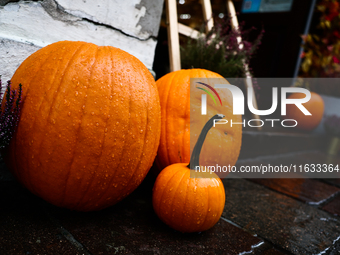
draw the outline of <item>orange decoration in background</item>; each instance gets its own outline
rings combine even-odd
[[[295,119],[298,123],[296,128],[307,131],[310,131],[314,129],[318,126],[322,119],[324,111],[324,102],[321,96],[315,92],[311,92],[311,99],[307,102],[302,105],[313,115],[305,115],[296,105],[292,104],[288,104],[286,110],[286,119]],[[293,93],[287,98],[292,99],[298,99],[303,98],[306,96],[302,93]]]

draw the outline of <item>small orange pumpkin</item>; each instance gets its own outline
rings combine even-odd
[[[151,166],[156,155],[160,134],[160,107],[158,93],[154,79],[143,63],[133,56],[117,48],[109,46],[99,46],[84,42],[61,41],[47,46],[39,50],[26,59],[17,70],[12,79],[12,85],[23,84],[22,108],[20,120],[6,156],[9,166],[18,180],[32,192],[55,205],[81,211],[98,210],[117,203],[129,194],[141,183]]]
[[[305,115],[296,105],[292,104],[288,104],[286,110],[286,114],[285,119],[295,119],[298,123],[296,127],[301,130],[310,131],[314,129],[318,126],[322,119],[324,111],[324,102],[321,96],[315,92],[311,92],[311,99],[307,102],[302,105],[313,115]],[[306,96],[302,93],[293,93],[287,98],[292,99],[298,99],[303,98]]]
[[[154,185],[153,192],[153,206],[156,213],[160,219],[172,228],[182,232],[199,232],[204,231],[212,227],[217,223],[221,216],[225,205],[225,192],[223,184],[219,177],[213,173],[195,171],[195,167],[199,165],[199,158],[201,149],[206,135],[213,125],[214,119],[218,120],[225,116],[218,114],[213,117],[207,122],[202,131],[193,150],[190,163],[179,163],[171,165],[162,170],[158,176]]]
[[[156,175],[165,167],[172,164],[189,162],[190,156],[190,144],[194,145],[198,136],[200,131],[208,119],[201,116],[191,116],[191,109],[194,104],[200,104],[202,91],[197,89],[194,95],[190,95],[190,78],[208,78],[209,85],[213,87],[215,83],[228,83],[221,75],[204,69],[189,69],[172,72],[167,74],[156,81],[160,98],[162,122],[160,143],[155,162],[157,169],[155,169]],[[240,152],[242,137],[242,125],[235,125],[232,127],[230,125],[220,125],[212,130],[209,139],[209,145],[207,142],[203,147],[201,161],[202,165],[212,165],[218,163],[224,165],[229,165],[233,166],[236,162]],[[216,89],[223,102],[223,106],[214,104],[212,100],[208,99],[208,108],[215,112],[210,115],[211,117],[216,111],[225,115],[227,120],[239,123],[243,121],[241,115],[233,115],[232,100],[232,96],[230,91],[225,89]],[[200,119],[201,123],[195,123],[196,130],[190,130],[190,116],[194,119]],[[190,98],[195,98],[195,102],[190,102]]]

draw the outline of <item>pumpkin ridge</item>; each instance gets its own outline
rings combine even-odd
[[[131,85],[129,82],[129,113],[131,113],[131,104],[132,100],[131,99]],[[110,180],[110,183],[112,183],[112,181],[116,176],[117,170],[120,169],[121,169],[121,163],[122,165],[123,161],[121,161],[116,169],[117,169]],[[110,187],[108,186],[104,192],[101,195],[98,199],[98,203],[99,202],[101,201],[104,196],[105,198],[106,193],[109,191]],[[129,132],[131,128],[131,114],[129,114],[129,119],[128,126],[129,126],[126,132],[129,133]],[[126,143],[124,139],[124,144],[123,148],[121,152],[121,155],[123,155],[125,150],[126,150]],[[122,188],[121,193],[125,194],[124,193],[124,192],[127,186]],[[133,173],[131,177],[129,180],[130,181],[133,176]]]
[[[63,207],[66,196],[67,183],[68,183],[71,172],[72,166],[74,162],[74,154],[78,143],[78,139],[76,139],[76,141],[74,145],[73,156],[71,160],[69,169],[68,170],[64,187],[64,189],[61,201],[61,204]],[[79,125],[76,132],[76,137],[78,137],[83,116],[84,116],[83,111],[82,112]],[[90,76],[88,77],[91,77],[93,67],[97,59],[96,57],[93,63],[92,63]],[[83,45],[84,46],[89,46],[86,44],[82,44],[78,49],[77,53],[79,53],[79,52]],[[71,62],[74,57],[77,54],[75,54],[70,61]],[[96,50],[96,55],[94,56],[97,56],[97,47]],[[86,98],[85,101],[85,105],[87,101],[87,99]],[[63,77],[65,77],[65,73],[64,72]],[[63,80],[62,78],[61,85]],[[68,66],[69,68],[69,65]]]
[[[31,189],[33,193],[31,178],[21,178],[17,171],[17,161],[18,163],[17,157],[17,153],[18,153],[16,149],[17,147],[17,132],[15,132],[13,138],[13,147],[15,148],[12,150],[16,152],[13,155],[14,160],[13,161],[12,166],[15,176],[20,179],[20,181],[23,183],[25,179],[27,186],[30,186],[30,191]],[[24,105],[24,100],[25,102],[28,92],[30,91],[30,87],[28,86],[26,89],[26,93],[23,92],[24,96],[22,96],[21,103],[21,105]],[[40,64],[40,67],[44,65],[48,60],[48,56],[49,57],[48,55],[45,60]],[[35,75],[33,76],[31,76],[29,82],[26,83],[29,84],[30,84],[32,80],[37,76]],[[26,177],[29,176],[29,172],[27,172]],[[20,117],[21,119],[21,116]],[[19,129],[19,126],[18,127]],[[20,156],[19,157],[20,159]]]
[[[73,152],[72,161],[71,161],[69,169],[64,188],[64,192],[62,197],[63,197],[61,205],[64,206],[64,202],[66,197],[66,190],[68,186],[67,183],[68,183],[71,172],[75,157],[74,153],[75,155],[76,148],[78,144],[78,139],[76,139],[76,143],[74,144],[74,148]],[[98,47],[97,45],[96,50],[94,60],[91,66],[91,71],[88,78],[88,84],[89,84],[86,89],[88,91],[93,71],[93,69],[95,65],[97,60],[98,51]],[[81,113],[80,123],[76,132],[76,137],[78,137],[81,129],[81,124],[83,121],[84,113],[85,109],[83,109]],[[80,198],[76,206],[75,207],[79,205],[82,201],[83,199],[86,195],[92,183],[94,178],[91,178],[91,182],[87,187],[86,191],[83,193],[83,197]],[[86,97],[84,104],[85,106],[87,102],[88,101]],[[87,162],[87,160],[85,164],[86,166]]]
[[[27,161],[28,165],[27,169],[29,169],[27,172],[28,179],[27,177],[27,179],[31,181],[31,189],[33,193],[37,194],[41,194],[40,190],[40,187],[32,185],[32,174],[30,165]],[[52,101],[51,102],[49,112],[46,118],[46,122],[44,128],[45,129],[49,122],[50,117],[55,100],[58,94],[59,93],[55,93],[55,94]],[[72,56],[72,57],[68,63],[65,68],[66,71],[72,59],[74,59],[75,55],[76,55],[80,48],[80,46],[79,46]],[[42,141],[38,149],[39,154],[40,154],[42,143],[43,145],[44,138],[42,138]],[[36,122],[36,119],[39,117],[36,115],[34,122]],[[57,89],[58,92],[60,87],[60,86],[58,86]],[[43,103],[45,99],[43,99],[41,103],[41,104]],[[35,75],[36,78],[39,75]],[[64,74],[63,72],[63,76],[64,78]],[[46,59],[49,60],[49,58]],[[52,88],[52,83],[51,86]],[[45,138],[45,135],[44,136]]]
[[[215,218],[213,222],[214,222],[215,225],[219,219],[218,214],[216,214]],[[218,199],[221,199],[220,196],[219,192],[218,195]],[[219,206],[220,205],[217,205],[220,212],[221,207],[220,209]]]
[[[109,183],[113,183],[111,182],[113,181],[117,171],[119,170],[117,166],[115,170],[115,171],[112,175],[109,181]],[[109,85],[110,83],[111,92],[110,96],[113,96],[113,80],[111,78],[111,74],[110,76],[110,81]],[[114,61],[114,58],[112,54],[112,52],[113,51],[109,50],[110,54],[111,65],[112,69],[114,65],[113,59]],[[108,186],[106,190],[104,191],[102,195],[98,200],[99,201],[101,200],[103,196],[107,193],[110,187]],[[84,198],[87,192],[87,190],[86,190],[82,199]],[[108,119],[106,120],[106,124],[107,126]]]
[[[115,172],[112,176],[110,180],[110,183],[112,183],[112,179],[113,181],[116,177],[118,170],[121,169],[121,165],[123,164],[123,160],[122,162],[121,160],[117,168],[116,166],[116,170]],[[98,204],[109,190],[111,188],[108,186],[106,189],[97,200],[98,202]],[[128,134],[131,128],[131,114],[129,114],[128,121],[128,128],[126,132]],[[124,155],[124,152],[126,152],[126,139],[124,139],[124,144],[122,147],[122,149],[120,155]],[[131,113],[131,104],[132,100],[131,97],[131,93],[129,93],[129,108],[128,112]],[[129,91],[131,91],[131,85],[129,82]],[[126,188],[123,188],[120,193],[123,193],[123,190]],[[125,134],[126,136],[126,133]],[[124,197],[124,194],[123,195]]]
[[[46,91],[42,101],[41,102],[38,111],[39,113],[41,110],[41,108],[44,102],[44,101],[48,100],[46,98],[47,92],[48,92],[52,89],[56,76],[55,74],[54,76],[51,83],[50,84],[50,88]],[[58,93],[56,93],[54,98],[52,102],[51,103],[50,111],[49,114],[46,119],[45,128],[48,125],[50,113],[51,113],[54,100]],[[38,147],[38,155],[40,155],[44,141],[46,139],[42,138],[40,143]],[[33,122],[32,128],[34,131],[34,126],[36,125],[36,121],[38,117],[38,115],[37,114]],[[79,46],[77,50],[76,49],[73,55],[72,58],[76,55],[81,46]],[[70,58],[70,60],[66,66],[65,67],[63,73],[62,71],[63,75],[65,71],[68,67],[69,63],[71,60]],[[62,83],[60,83],[57,89],[58,89],[59,92],[60,84]],[[41,162],[39,159],[39,163],[41,164]],[[30,171],[28,171],[28,174],[30,174]],[[53,57],[52,53],[50,56]],[[38,74],[34,76],[37,77],[38,75]],[[30,180],[31,180],[31,178],[27,178]],[[47,60],[49,59],[48,57]],[[59,68],[59,65],[58,66]]]
[[[184,185],[185,189],[185,196],[184,203],[182,204],[186,205],[186,202],[188,198],[188,192],[187,192],[189,185],[189,183],[186,183],[186,185]],[[184,227],[183,226],[183,224],[185,219],[184,215],[185,216],[184,214],[181,214],[182,218],[177,220],[180,222],[180,226]],[[181,186],[182,185],[182,181],[183,182],[187,180],[185,179],[181,181]],[[190,183],[191,178],[187,179],[189,180]],[[186,206],[184,206],[183,211],[185,207]],[[189,169],[188,171],[190,171]],[[189,173],[190,175],[190,172]]]
[[[120,162],[118,166],[115,168],[115,172],[113,173],[112,174],[110,180],[109,178],[109,183],[113,183],[114,178],[115,180],[116,175],[120,168],[121,162]],[[109,190],[110,188],[110,186],[107,186],[107,187],[105,190],[97,200],[98,202],[98,204]],[[115,59],[112,54],[112,52],[110,49],[111,61],[111,65],[112,67],[115,65],[114,60]],[[113,88],[114,84],[111,84],[113,82],[111,79],[110,87],[111,87],[111,95],[113,95]],[[124,145],[122,151],[120,151],[120,156],[123,154],[125,145],[125,139],[124,141]],[[129,97],[129,113],[130,111],[131,97]],[[87,203],[82,206],[85,206],[89,203]],[[130,121],[129,122],[129,127],[130,125]],[[130,116],[129,119],[130,120]],[[108,122],[108,119],[107,120]],[[107,125],[107,122],[106,123]],[[129,132],[129,129],[128,130]],[[86,192],[87,194],[87,191]],[[85,195],[84,196],[85,198]]]
[[[213,222],[215,224],[217,223],[220,218],[219,214],[220,216],[219,212],[218,215],[217,213]],[[215,186],[219,186],[218,183],[218,179],[213,178],[215,179],[214,180]],[[216,206],[220,209],[219,210],[221,213],[222,215],[221,209],[223,212],[223,208],[219,208],[219,205]],[[218,196],[218,201],[221,199],[220,196],[221,195],[218,191],[219,198]]]
[[[166,140],[165,138],[166,143],[168,146],[166,146],[168,162],[167,166],[169,163],[170,165],[171,160],[169,151],[169,147],[170,145],[171,147],[171,142],[168,140],[173,138],[174,137],[166,136]],[[165,116],[167,115],[167,112],[172,112],[167,108],[171,107],[171,104],[167,102],[172,101],[170,100],[169,99],[171,94],[171,90],[170,87],[172,86],[168,86],[169,88],[167,95],[166,107],[166,111]],[[169,134],[170,134],[171,124],[172,126],[172,120],[168,122],[168,120],[169,119],[165,118],[165,123],[166,133]],[[180,75],[182,73],[180,72],[175,72],[170,83],[168,84],[177,85],[176,87],[180,86],[177,84],[172,84],[172,80],[176,78],[175,77]],[[174,89],[175,93],[176,92],[178,91]]]
[[[88,187],[84,193],[83,197],[80,199],[76,206],[77,208],[84,198],[88,193],[92,185],[92,184],[96,178],[95,177],[96,175],[94,174],[93,178],[91,178],[91,180],[88,186]],[[97,172],[103,153],[105,141],[105,133],[104,136],[102,140],[102,149],[98,158],[98,163],[93,173],[95,173]],[[97,203],[100,204],[100,201],[109,188],[109,186],[108,186],[105,192],[97,199]],[[97,54],[100,49],[105,49],[103,45],[102,47],[97,47],[96,60],[97,58]],[[84,208],[86,208],[86,206],[92,201],[89,201],[81,206]],[[104,126],[104,131],[108,123],[108,119],[107,117]],[[111,84],[112,80],[111,79],[111,75],[107,75],[109,76],[109,82],[107,83]],[[112,86],[110,86],[111,88],[111,96],[112,94]],[[109,51],[111,56],[112,56],[111,51],[110,49]],[[112,178],[110,181],[111,184],[112,180]],[[95,63],[92,65],[95,66]],[[92,75],[92,70],[91,73]],[[108,60],[107,62],[109,62]],[[92,76],[91,74],[90,76]]]
[[[163,185],[162,193],[160,197],[160,201],[158,209],[159,213],[160,212],[162,211],[160,210],[162,205],[161,201],[163,200],[164,195],[166,192],[166,188],[170,182],[176,175],[180,170],[181,169],[177,169],[177,170],[171,177],[167,182],[165,185]]]
[[[209,184],[206,188],[207,196],[207,201],[208,199],[207,204],[207,210],[204,220],[202,222],[201,226],[203,226],[207,223],[206,222],[209,212],[209,199],[210,201],[209,196]]]
[[[128,182],[130,182],[132,178],[133,179],[135,173],[139,168],[141,163],[142,163],[144,156],[143,158],[143,153],[145,146],[146,142],[145,144],[145,140],[147,136],[148,129],[147,129],[149,121],[149,116],[150,118],[148,107],[146,109],[146,123],[144,129],[145,130],[143,140],[142,140],[143,142],[144,140],[143,145],[141,152],[140,159],[138,163],[133,171],[131,176]],[[151,105],[150,104],[151,87],[150,89],[149,87],[149,95],[147,97],[147,106]],[[128,188],[130,187],[126,186],[127,187],[123,188],[122,193]],[[131,90],[131,83],[130,85],[130,92]]]
[[[95,168],[94,173],[97,172],[98,166],[99,168],[100,163],[103,153],[105,141],[105,133],[104,133],[101,145],[102,151],[101,149],[100,154],[98,158],[98,163],[96,169]],[[108,123],[108,119],[107,117],[105,122],[104,123],[104,127],[103,129],[104,131]],[[104,46],[102,47],[97,47],[97,52],[101,49],[107,49],[103,47],[106,47]],[[108,75],[109,79],[109,83],[111,84],[111,75]],[[100,202],[100,199],[97,199],[98,203]],[[96,58],[97,60],[97,56],[96,54]],[[92,178],[93,180],[96,178]],[[91,185],[93,182],[92,180]],[[111,52],[110,49],[109,52]],[[91,186],[90,184],[89,187]],[[109,62],[108,60],[107,62]]]
[[[159,136],[155,139],[159,141],[158,142],[154,144],[153,150],[154,154],[154,162],[156,159],[157,154],[160,141],[160,133],[159,131]],[[161,112],[161,109],[159,96],[158,89],[156,83],[155,84],[155,96],[158,96],[158,100],[157,105],[159,109],[159,113]],[[158,115],[158,126],[160,132],[161,130],[161,114]],[[153,162],[151,162],[149,167],[151,168],[153,164]]]
[[[176,195],[178,191],[178,189],[180,186],[181,182],[183,179],[186,173],[185,170],[182,175],[182,178],[181,176],[175,191],[174,194],[173,199],[171,203],[168,204],[172,205],[169,207],[173,207],[174,205],[174,201],[176,196],[177,197]],[[175,223],[176,217],[175,219],[173,214],[170,219],[171,224],[174,225]]]
[[[101,149],[102,147],[101,153],[99,157],[98,164],[94,172],[96,172],[100,164],[100,160],[101,160],[104,148],[106,136],[105,133],[104,134],[104,136],[102,140]],[[105,118],[106,120],[104,125],[104,133],[108,124],[108,119],[110,118]],[[97,200],[99,204],[102,197],[106,194],[108,189],[110,188],[108,187],[106,191],[106,192],[104,192],[102,196]],[[109,82],[107,83],[111,85],[112,81],[111,73],[107,76],[109,77]],[[110,61],[106,61],[109,62],[111,62],[111,69],[112,69],[112,61],[111,61],[112,57],[112,52],[109,48],[108,51],[109,51],[111,56]],[[104,49],[105,46],[101,46],[103,47],[98,47],[98,49]],[[110,86],[111,90],[111,96],[112,94],[112,86]],[[110,114],[110,110],[109,108],[109,112]],[[83,199],[85,196],[82,197],[82,198]],[[84,192],[87,193],[87,192],[88,191]],[[92,184],[93,180],[91,183]],[[89,187],[91,186],[90,184]]]
[[[172,74],[169,80],[171,81],[167,84],[166,81],[164,81],[164,85],[162,86],[167,86],[166,94],[166,100],[164,104],[164,112],[165,112],[164,116],[166,116],[168,111],[167,110],[169,98],[170,87],[168,84],[171,84],[175,77],[176,73],[172,73]],[[165,135],[167,132],[166,133],[167,127],[167,118],[163,118],[162,121],[162,125],[164,125],[165,132],[164,132],[164,139],[163,141],[165,145],[165,149],[167,161],[167,165],[171,162],[170,159],[168,151],[168,147],[167,145],[168,143],[166,135]],[[164,95],[164,92],[163,93]],[[163,166],[162,167],[163,169]]]
[[[185,97],[188,99],[186,99],[184,115],[184,121],[185,119],[186,120],[187,114],[186,114],[188,111],[188,106],[189,108],[189,129],[190,127],[190,85],[189,88],[189,97]],[[184,156],[186,155],[181,155],[183,154],[184,154],[185,148],[186,147],[185,144],[185,131],[182,136],[182,145],[181,154],[180,153],[181,157],[181,162],[185,162]],[[185,120],[184,126],[187,124],[186,122]],[[189,105],[188,103],[189,100]]]

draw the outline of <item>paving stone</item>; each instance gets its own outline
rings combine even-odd
[[[40,205],[41,201],[26,190],[20,187],[18,183],[14,182],[2,182],[0,185],[0,202],[1,206],[0,213],[0,254],[8,255],[23,254],[49,254],[53,255],[58,254],[82,254],[61,235],[58,227],[51,223],[42,210]]]
[[[340,179],[336,178],[338,179],[333,178],[335,179],[323,179],[323,181],[324,181],[335,186],[340,187]]]
[[[147,190],[151,191],[151,187],[146,188],[140,187],[140,188],[123,201],[116,205],[101,211],[87,213],[75,212],[50,206],[48,210],[68,231],[93,254],[109,254],[113,253],[124,254],[227,254],[237,254],[251,251],[253,246],[262,242],[262,240],[221,219],[214,227],[207,231],[201,233],[185,234],[173,230],[160,221],[153,211],[151,200],[151,192],[145,192],[142,190]]]
[[[270,190],[267,188],[243,179],[224,179],[226,194],[226,204],[223,216],[239,225],[251,233],[255,233],[260,237],[265,239],[277,246],[296,254],[318,254],[328,249],[333,249],[334,242],[340,235],[340,222],[339,218],[333,217],[328,213],[317,208]]]
[[[322,203],[331,197],[340,192],[340,189],[317,180],[311,179],[251,179],[251,181],[265,186],[278,192],[283,193],[298,199],[302,201],[307,202],[314,205],[318,205]]]
[[[325,205],[324,205],[322,209],[331,213],[335,215],[336,215],[340,216],[340,196],[338,196],[330,202]]]
[[[267,250],[262,253],[262,255],[282,255],[287,254],[287,253],[279,251],[276,249],[272,248],[268,250]]]

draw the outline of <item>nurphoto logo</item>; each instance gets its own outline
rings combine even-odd
[[[310,91],[304,88],[294,87],[281,87],[281,96],[280,100],[281,106],[281,116],[286,116],[286,108],[288,104],[293,104],[305,115],[312,115],[302,104],[309,101],[311,97]],[[235,85],[227,84],[217,84],[213,87],[202,82],[197,82],[198,84],[203,85],[212,91],[216,95],[222,107],[222,101],[219,95],[215,89],[226,89],[231,92],[233,100],[233,115],[244,115],[245,111],[244,107],[245,103],[245,97],[241,89]],[[277,110],[278,104],[278,87],[272,87],[272,104],[269,109],[263,110],[255,109],[253,105],[253,89],[248,87],[247,94],[247,105],[250,112],[256,115],[265,116],[272,114]],[[265,122],[270,122],[273,128],[275,121],[280,121],[283,127],[295,127],[299,123],[294,119],[266,119],[262,120],[256,119],[250,119],[247,123],[249,127],[259,127],[263,126]],[[206,94],[201,94],[201,115],[205,115],[207,114],[207,94],[210,95],[216,106],[216,101],[211,92],[204,88],[196,86],[197,88],[203,90]],[[246,124],[246,120],[236,123],[231,120],[223,119],[215,122],[213,124],[229,124],[231,125],[242,124],[245,128]],[[306,96],[304,98],[294,99],[286,98],[288,93],[302,93]]]

